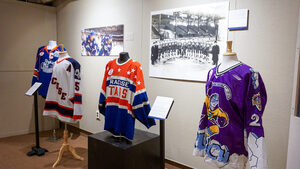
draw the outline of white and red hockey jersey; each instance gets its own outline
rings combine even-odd
[[[45,106],[43,114],[45,116],[53,116],[64,122],[68,122],[73,123],[77,122],[78,120],[82,118],[82,97],[80,85],[81,78],[80,77],[80,64],[74,59],[67,55],[67,56],[60,58],[55,62],[53,70],[52,76],[48,90]]]

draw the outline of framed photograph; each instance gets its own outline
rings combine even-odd
[[[149,77],[155,77],[195,81],[206,81],[207,73],[210,69],[217,65],[222,59],[223,53],[225,53],[226,48],[229,2],[221,2],[217,3],[204,4],[196,6],[174,9],[170,9],[151,12],[150,27],[150,54]]]
[[[110,26],[94,28],[83,29],[81,32],[81,41],[82,39],[81,48],[81,56],[115,56],[119,55],[119,53],[123,51],[124,37],[124,25],[113,25],[115,26]]]

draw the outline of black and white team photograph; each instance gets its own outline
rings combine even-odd
[[[204,5],[151,12],[150,59],[150,66],[149,75],[153,77],[157,77],[174,79],[200,81],[206,81],[206,77],[208,70],[217,65],[222,59],[222,55],[226,49],[227,30],[228,2],[219,2],[221,3],[202,4]]]

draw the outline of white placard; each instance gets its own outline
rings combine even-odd
[[[155,101],[150,112],[148,117],[151,118],[164,120],[166,119],[170,109],[175,99],[168,97],[157,96]]]
[[[248,9],[240,9],[238,10],[233,10],[229,11],[229,18],[228,29],[230,30],[247,29],[248,27]]]
[[[37,82],[35,82],[35,84],[31,86],[31,88],[24,94],[27,96],[31,96],[35,93],[34,92],[38,90],[42,84],[43,83]]]

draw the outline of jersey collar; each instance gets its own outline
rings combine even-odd
[[[59,46],[58,45],[54,47],[54,48],[49,51],[47,48],[48,45],[47,44],[44,48],[45,50],[48,54],[52,52],[58,48]]]
[[[122,63],[118,63],[118,59],[116,59],[115,62],[117,65],[121,66],[127,63],[133,59],[128,59],[126,62]]]
[[[56,63],[59,63],[67,59],[71,58],[72,57],[68,56],[63,58],[59,59],[61,58],[57,59]]]
[[[234,65],[233,65],[230,67],[220,72],[219,71],[219,66],[222,64],[219,64],[216,68],[216,76],[220,76],[226,73],[227,72],[228,72],[237,67],[243,64],[241,61],[240,62]]]

